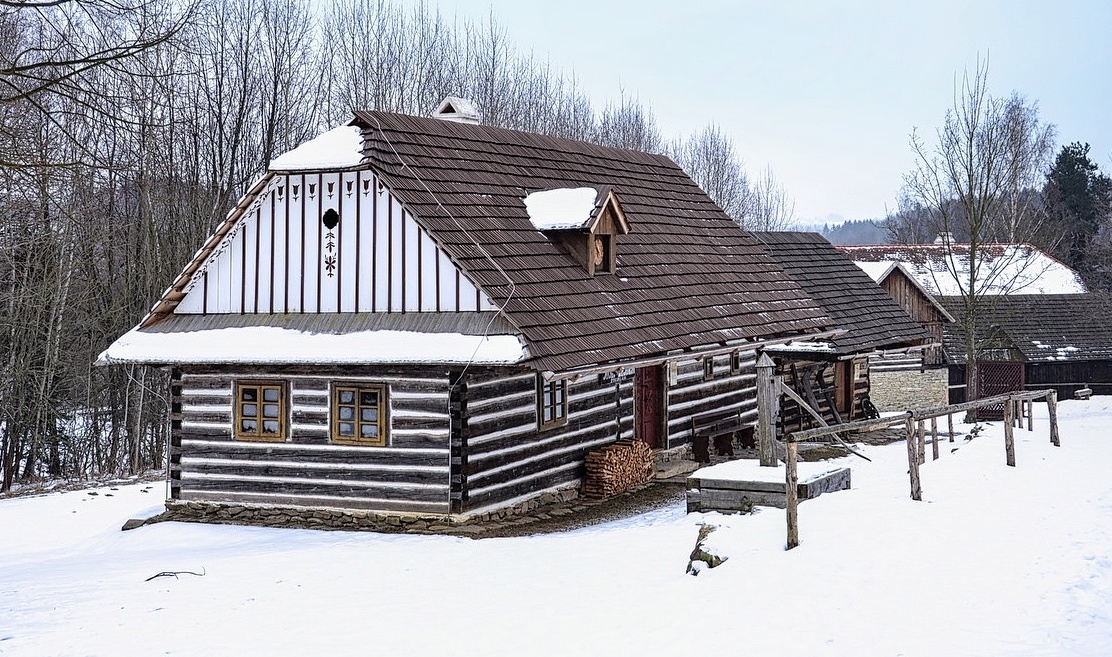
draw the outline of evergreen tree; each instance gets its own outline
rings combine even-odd
[[[1086,143],[1075,142],[1062,147],[1047,175],[1044,196],[1049,216],[1061,227],[1063,233],[1067,236],[1062,255],[1067,264],[1084,271],[1087,264],[1087,253],[1103,222],[1108,218],[1111,203],[1112,182],[1088,157],[1090,146]]]

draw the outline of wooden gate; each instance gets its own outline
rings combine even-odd
[[[648,444],[650,448],[656,449],[663,446],[663,432],[665,424],[664,410],[665,408],[662,366],[650,366],[636,369],[634,378],[635,418],[635,438]]]
[[[982,362],[977,364],[977,393],[979,398],[989,397],[1015,391],[1022,391],[1024,387],[1024,362]],[[1003,419],[1003,404],[998,404],[982,408],[978,413],[978,418],[998,420]]]

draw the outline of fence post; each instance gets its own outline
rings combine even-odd
[[[1060,446],[1059,430],[1058,429],[1056,403],[1057,405],[1057,394],[1056,390],[1050,390],[1047,396],[1048,413],[1050,428],[1050,437],[1051,443],[1055,446]]]
[[[932,447],[932,460],[939,460],[938,432],[937,423],[937,417],[931,417],[930,421],[931,425]]]
[[[777,467],[774,445],[775,439],[775,424],[779,411],[780,390],[774,375],[774,362],[766,353],[762,353],[756,365],[757,375],[757,399],[758,411],[757,434],[760,467]]]
[[[793,440],[787,440],[786,445],[786,475],[785,479],[787,536],[787,545],[786,549],[790,550],[799,545],[798,517],[798,485],[797,462],[797,443]]]
[[[1034,398],[1026,399],[1027,409],[1027,428],[1029,432],[1033,432],[1033,410]]]
[[[919,471],[919,459],[916,441],[914,422],[910,417],[906,421],[906,442],[909,470],[911,493],[911,498],[917,501],[921,501],[921,487]]]
[[[948,430],[949,442],[953,443],[954,441],[953,413],[947,415],[948,426]]]
[[[1004,405],[1004,424],[1005,442],[1006,462],[1008,466],[1015,466],[1014,429],[1013,425],[1015,418],[1015,404],[1014,400],[1008,400]]]
[[[925,464],[925,426],[923,420],[918,420],[917,425],[917,455],[919,464]]]

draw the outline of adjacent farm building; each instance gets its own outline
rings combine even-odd
[[[910,360],[918,372],[924,350],[935,350],[942,341],[932,342],[931,335],[867,275],[827,240],[817,233],[791,232],[760,232],[754,234],[764,248],[823,310],[842,333],[820,343],[810,341],[769,347],[767,352],[775,357],[778,372],[793,389],[831,424],[866,418],[869,398],[900,397],[904,385],[901,380],[886,381],[883,372],[878,376],[873,365],[886,354],[897,354],[902,362]],[[796,403],[786,400],[782,404],[782,425],[790,430],[811,427],[813,417]],[[885,390],[887,384],[897,389]]]
[[[695,417],[728,409],[746,424],[756,421],[754,367],[758,349],[831,334],[834,322],[747,233],[741,230],[669,158],[479,125],[464,102],[448,99],[433,119],[370,111],[275,160],[137,326],[103,352],[101,363],[142,363],[172,370],[171,507],[201,510],[261,505],[296,510],[324,508],[368,511],[380,519],[419,514],[469,519],[527,507],[545,494],[574,495],[584,476],[586,454],[621,441],[643,440],[660,460],[689,453]]]

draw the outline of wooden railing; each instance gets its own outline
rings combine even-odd
[[[953,414],[999,404],[1004,404],[1005,460],[1008,466],[1015,467],[1014,424],[1023,427],[1023,417],[1027,416],[1027,429],[1033,431],[1033,402],[1043,398],[1047,402],[1050,427],[1050,441],[1055,446],[1060,446],[1056,409],[1057,395],[1054,389],[1042,390],[1020,391],[978,399],[973,401],[933,408],[910,410],[897,415],[819,427],[785,434],[785,446],[787,513],[787,550],[799,545],[798,522],[798,478],[797,471],[798,443],[824,436],[836,436],[840,433],[889,427],[901,424],[905,426],[911,493],[912,500],[922,501],[922,493],[919,466],[925,462],[925,422],[930,420],[933,461],[939,459],[937,418],[947,415],[949,439],[953,441]]]

